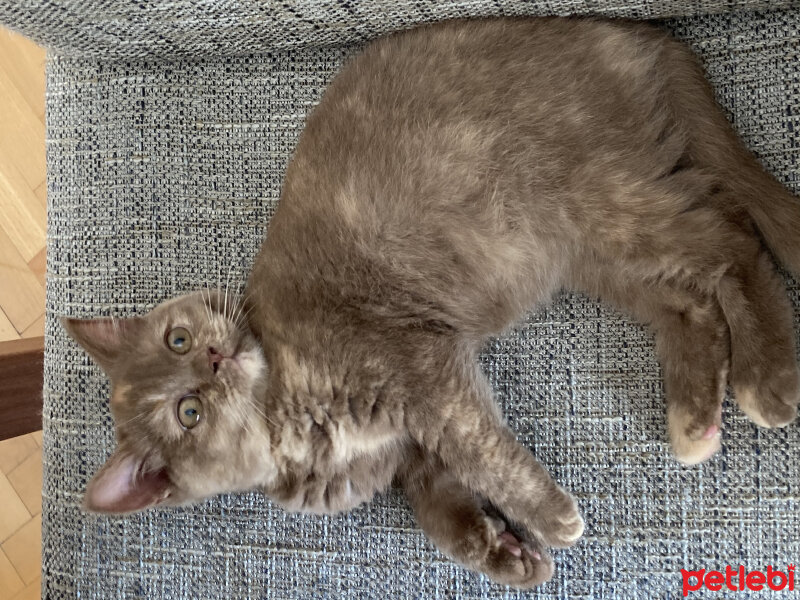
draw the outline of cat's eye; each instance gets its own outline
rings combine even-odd
[[[190,332],[186,329],[182,327],[176,327],[168,331],[166,338],[166,343],[170,350],[179,354],[186,354],[192,348],[192,338]]]
[[[187,429],[192,429],[199,423],[202,417],[202,404],[199,398],[193,395],[189,395],[184,397],[179,401],[177,411],[178,420],[183,427]]]

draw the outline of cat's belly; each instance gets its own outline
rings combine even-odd
[[[403,406],[393,399],[403,393],[389,373],[380,368],[374,356],[364,357],[352,368],[333,365],[328,355],[316,363],[300,355],[289,345],[277,345],[270,354],[275,372],[280,373],[282,394],[270,401],[268,411],[274,424],[281,424],[271,432],[271,452],[276,468],[276,477],[265,486],[265,493],[288,510],[321,513],[333,513],[348,510],[366,501],[390,485],[408,443],[407,432],[403,424]],[[281,335],[268,335],[269,340]]]

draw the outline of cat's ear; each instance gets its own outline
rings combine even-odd
[[[109,318],[90,319],[86,320],[62,317],[61,322],[68,334],[83,347],[103,370],[108,372],[118,360],[128,340],[140,331],[143,321],[142,317],[134,317],[125,319]]]
[[[83,505],[85,509],[94,512],[120,514],[136,512],[163,503],[170,495],[172,484],[165,469],[153,471],[142,469],[142,459],[123,450],[117,449],[93,478],[87,487]]]

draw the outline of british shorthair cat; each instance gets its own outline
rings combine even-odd
[[[445,554],[501,583],[527,588],[551,578],[554,564],[546,548],[570,546],[585,528],[576,503],[505,425],[476,357],[488,337],[502,332],[564,287],[599,297],[651,326],[666,384],[667,430],[676,458],[691,465],[709,458],[720,448],[721,406],[728,382],[741,409],[761,427],[783,427],[795,417],[799,391],[791,306],[768,249],[789,269],[800,274],[800,206],[742,145],[716,102],[697,59],[686,47],[651,25],[590,19],[541,18],[446,22],[388,36],[371,44],[337,76],[308,120],[287,170],[281,198],[241,300],[221,291],[201,291],[166,302],[143,317],[64,321],[66,329],[110,376],[118,448],[89,484],[84,505],[91,511],[126,513],[164,504],[185,504],[222,492],[258,488],[289,510],[327,513],[348,510],[395,483],[404,488],[421,527]]]

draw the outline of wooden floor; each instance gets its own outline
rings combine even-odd
[[[46,211],[44,108],[44,51],[22,37],[0,29],[0,340],[43,335],[44,321],[44,298]]]
[[[44,108],[44,51],[24,38],[0,28],[0,341],[44,335],[44,301],[46,209]],[[40,598],[41,483],[42,479],[41,432],[0,442],[0,600],[26,600]]]
[[[41,497],[42,473],[41,432],[0,442],[0,534],[0,599],[27,600],[40,598],[41,549]]]

